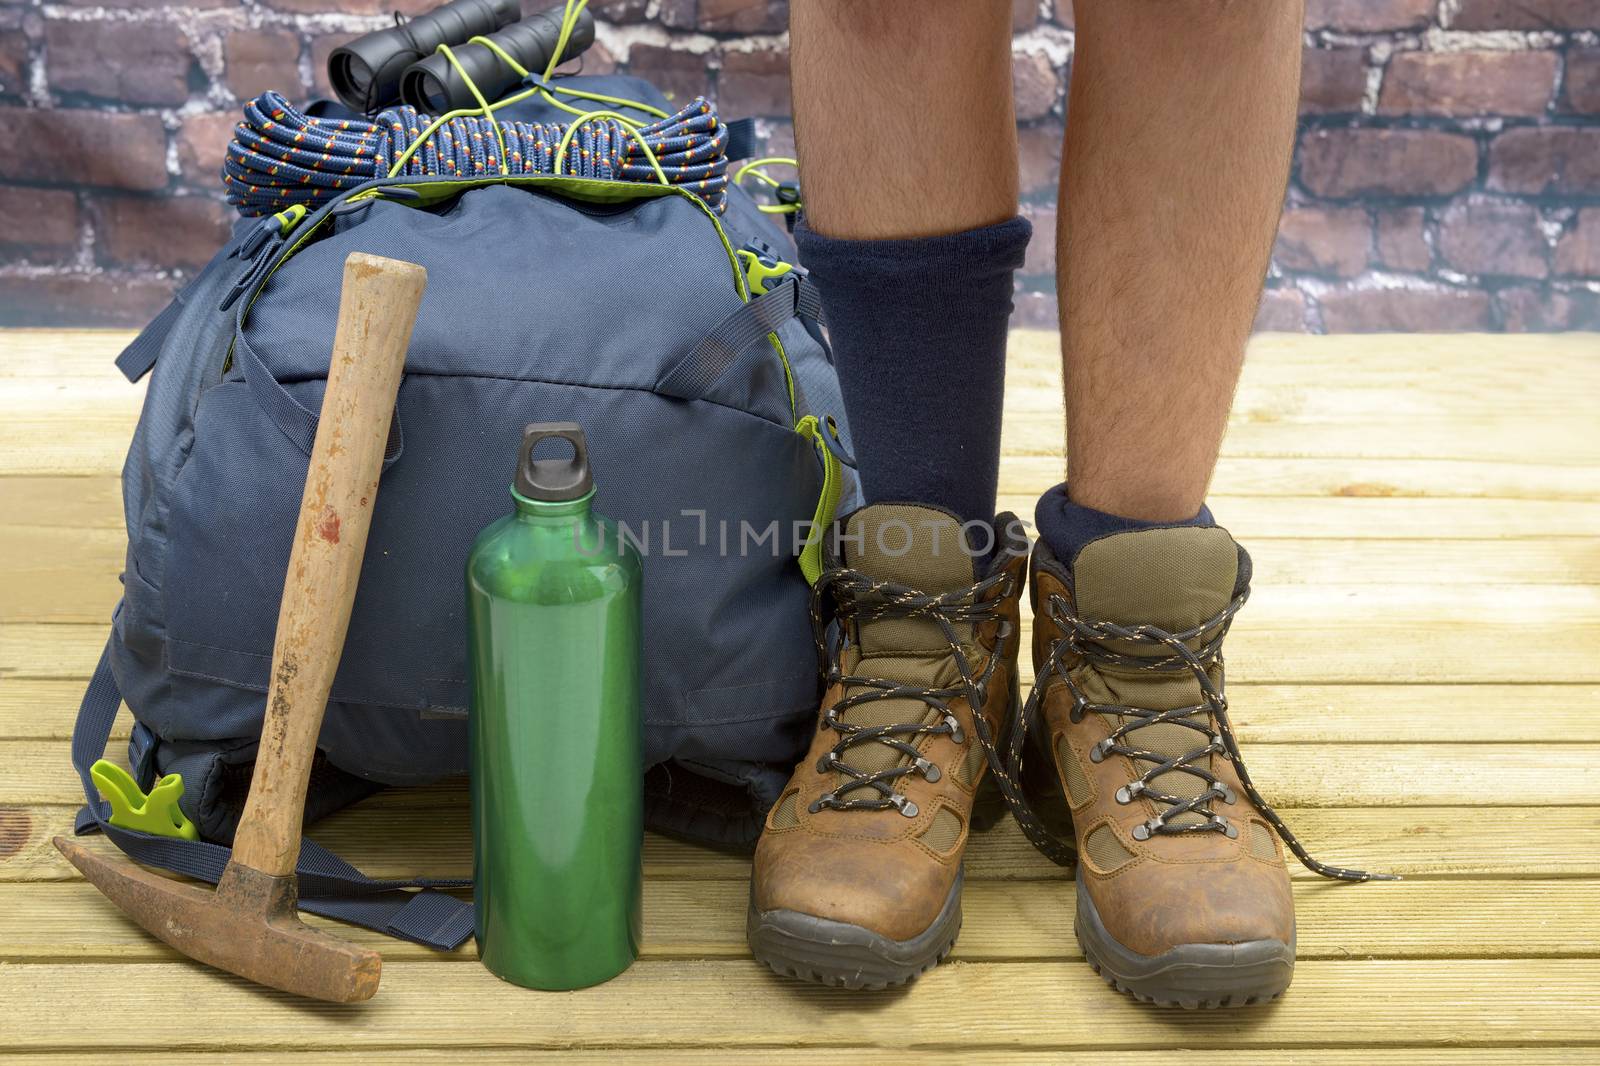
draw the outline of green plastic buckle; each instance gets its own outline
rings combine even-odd
[[[273,217],[278,223],[280,236],[286,236],[306,217],[308,210],[304,204],[295,204],[277,213]]]
[[[748,285],[752,295],[764,295],[774,283],[795,269],[790,263],[774,258],[765,257],[748,248],[737,250],[737,255],[747,277]]]
[[[146,796],[129,773],[117,764],[101,758],[90,767],[91,777],[112,808],[110,824],[119,828],[194,841],[199,839],[198,829],[181,811],[178,801],[185,790],[181,775],[174,773],[161,778]]]

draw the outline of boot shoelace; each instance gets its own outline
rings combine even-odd
[[[812,592],[811,609],[813,632],[825,669],[825,685],[842,684],[845,694],[824,713],[823,724],[841,734],[840,740],[817,762],[818,772],[837,771],[849,779],[811,803],[810,810],[897,810],[908,818],[920,813],[916,804],[895,789],[895,782],[914,773],[936,782],[943,773],[914,746],[921,737],[945,735],[962,744],[963,729],[949,705],[952,700],[966,695],[979,739],[992,763],[998,759],[982,709],[992,677],[1015,627],[1000,615],[1001,604],[1011,594],[1013,577],[1000,572],[971,587],[942,594],[929,594],[907,586],[879,580],[847,567],[824,570]],[[891,618],[935,622],[948,645],[959,675],[959,684],[926,686],[877,677],[844,673],[841,664],[851,626]],[[840,716],[854,707],[884,699],[916,699],[938,713],[941,721],[865,726],[844,722]],[[956,627],[979,624],[997,621],[997,644],[981,671],[975,673]],[[910,760],[874,772],[850,766],[845,758],[850,748],[867,743],[885,744]],[[842,633],[838,642],[828,640],[828,624],[837,619]],[[845,798],[862,790],[874,794],[859,798]],[[824,610],[830,599],[834,609]]]
[[[1238,827],[1210,808],[1213,801],[1236,802],[1234,791],[1198,762],[1219,754],[1229,759],[1248,798],[1306,869],[1325,877],[1346,881],[1399,880],[1397,876],[1331,866],[1313,858],[1254,785],[1243,760],[1228,715],[1221,645],[1233,619],[1247,599],[1248,590],[1239,594],[1218,614],[1190,630],[1174,633],[1152,625],[1129,626],[1078,617],[1063,595],[1051,594],[1047,606],[1048,616],[1065,635],[1054,643],[1046,663],[1038,670],[1028,701],[1015,718],[1005,756],[1009,778],[1019,778],[1026,730],[1036,724],[1049,678],[1059,677],[1073,697],[1070,719],[1075,724],[1091,712],[1121,720],[1090,752],[1090,760],[1097,763],[1112,755],[1122,755],[1145,767],[1136,779],[1116,792],[1117,803],[1127,804],[1142,796],[1167,807],[1134,828],[1133,838],[1143,841],[1155,836],[1216,831],[1237,838]],[[1157,673],[1189,673],[1200,687],[1201,703],[1162,711],[1089,701],[1064,663],[1069,654],[1093,665]],[[1203,735],[1206,743],[1184,754],[1169,757],[1129,744],[1130,734],[1144,727],[1164,723],[1180,725]],[[1024,814],[1012,806],[1026,834],[1053,861],[1067,865],[1075,859],[1075,851],[1047,831],[1029,809]],[[1156,790],[1150,782],[1168,772],[1183,772],[1198,778],[1207,786],[1192,797],[1181,797]],[[1162,649],[1161,655],[1128,655],[1107,645],[1114,640]],[[1173,822],[1183,814],[1197,814],[1201,819]],[[1216,665],[1215,682],[1208,667]]]

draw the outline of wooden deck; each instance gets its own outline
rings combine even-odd
[[[742,934],[748,863],[656,837],[647,840],[646,957],[617,981],[580,993],[539,995],[499,982],[474,963],[471,945],[451,957],[342,928],[385,952],[383,988],[371,1004],[343,1009],[297,1001],[182,960],[107,905],[48,845],[81,800],[65,739],[116,599],[124,538],[117,477],[141,397],[110,365],[126,333],[0,332],[0,1058],[180,1063],[218,1058],[271,1063],[309,1049],[330,1061],[536,1062],[817,1064],[896,1055],[899,1062],[1171,1064],[1175,1046],[1214,1064],[1592,1062],[1600,1055],[1600,345],[1600,336],[1262,337],[1255,340],[1211,503],[1256,558],[1255,592],[1229,643],[1235,717],[1256,779],[1314,851],[1330,862],[1406,873],[1400,885],[1333,885],[1295,868],[1300,960],[1293,989],[1278,1005],[1239,1012],[1161,1013],[1110,992],[1081,961],[1073,939],[1071,886],[1007,824],[972,843],[964,930],[952,960],[903,993],[851,994],[777,980],[747,957]],[[466,875],[471,863],[465,793],[459,785],[390,792],[325,822],[314,833],[372,874]],[[1062,439],[1053,334],[1014,336],[1002,504],[1030,514],[1033,494],[1059,479]]]

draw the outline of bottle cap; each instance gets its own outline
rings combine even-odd
[[[589,465],[584,432],[577,423],[568,422],[531,423],[525,427],[514,484],[515,492],[526,499],[545,502],[563,502],[581,499],[593,491],[593,480]],[[540,442],[550,438],[566,440],[572,445],[573,455],[569,458],[534,459],[534,450]]]

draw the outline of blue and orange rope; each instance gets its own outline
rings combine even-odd
[[[295,204],[316,205],[373,179],[388,176],[470,177],[492,174],[560,174],[629,182],[665,182],[690,189],[720,214],[726,198],[728,129],[708,102],[699,97],[677,113],[640,127],[604,113],[574,120],[572,127],[557,123],[493,122],[479,115],[459,115],[438,123],[407,105],[388,109],[371,119],[329,120],[306,116],[275,91],[248,102],[225,155],[222,178],[229,199],[244,216],[272,214]]]

